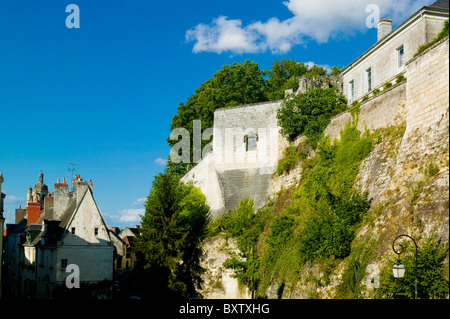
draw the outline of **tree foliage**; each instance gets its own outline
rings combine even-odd
[[[163,289],[167,288],[184,296],[190,296],[195,295],[195,288],[200,282],[200,275],[202,270],[199,264],[199,258],[201,254],[201,242],[205,235],[205,230],[208,219],[209,208],[206,204],[206,199],[199,189],[191,185],[186,185],[179,181],[177,177],[168,173],[156,175],[151,191],[145,205],[145,214],[142,219],[141,233],[137,240],[136,248],[139,259],[138,265],[144,273],[149,282],[148,284]]]
[[[418,281],[417,290],[419,299],[448,298],[449,292],[449,281],[445,278],[444,269],[444,262],[448,254],[448,248],[443,243],[436,239],[436,235],[433,235],[421,241],[416,241],[418,245],[417,260],[417,266],[416,268],[415,249],[414,244],[409,240],[404,240],[402,244],[404,251],[400,258],[406,269],[405,274],[403,278],[395,278],[391,269],[399,256],[393,253],[387,266],[381,270],[380,281],[380,289],[378,289],[378,297],[400,299],[415,299],[415,277]]]
[[[284,101],[282,106],[278,111],[277,115],[278,123],[281,128],[280,132],[289,140],[292,141],[302,134],[306,135],[317,143],[322,133],[330,121],[331,117],[345,110],[346,108],[346,98],[341,94],[339,94],[335,88],[314,88],[302,93],[287,97]]]
[[[192,160],[194,151],[193,138],[193,120],[201,120],[201,131],[213,127],[214,113],[216,109],[272,100],[280,100],[284,98],[286,89],[298,90],[299,79],[302,75],[317,76],[325,76],[327,72],[325,68],[315,65],[311,67],[304,63],[289,59],[274,61],[271,70],[261,70],[256,62],[247,60],[243,63],[234,63],[230,65],[225,65],[210,78],[201,84],[192,95],[188,97],[186,103],[180,103],[177,112],[173,118],[170,127],[171,131],[177,128],[183,128],[187,129],[191,137],[190,150]],[[188,167],[187,163],[176,164],[169,158],[167,162],[168,170],[180,176],[185,173]],[[168,138],[168,142],[171,147],[179,141]],[[202,150],[210,140],[202,140],[201,145]]]

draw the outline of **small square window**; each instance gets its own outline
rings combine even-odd
[[[252,150],[256,150],[257,148],[257,141],[258,139],[257,135],[254,135],[250,136],[245,136],[246,150],[247,151]]]
[[[368,68],[366,71],[367,81],[367,91],[371,91],[373,87],[372,84],[373,86],[372,72],[372,68]]]
[[[61,269],[66,269],[68,264],[68,259],[61,259]]]
[[[75,234],[75,227],[72,227],[71,229],[71,233],[74,234]]]
[[[355,98],[355,82],[356,81],[352,80],[349,83],[350,88],[349,86],[350,93],[349,91],[350,99],[353,101]]]
[[[404,49],[403,45],[398,48],[397,49],[397,68],[399,69],[403,69],[405,63],[404,60]]]

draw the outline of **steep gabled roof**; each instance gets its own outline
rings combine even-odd
[[[439,0],[435,1],[432,5],[431,3],[430,7],[437,7],[442,8],[449,9],[449,1],[447,0]]]
[[[61,220],[47,220],[43,215],[38,221],[40,227],[44,223],[47,225],[45,233],[42,231],[36,236],[32,238],[31,244],[34,245],[39,244],[42,237],[44,235],[46,245],[56,245],[57,242],[62,239],[62,238],[77,212],[78,212],[79,208],[87,196],[91,196],[96,208],[99,213],[101,220],[106,230],[108,229],[101,213],[96,203],[90,188],[87,188],[78,203],[76,198],[72,198],[69,202],[67,207],[62,216]],[[107,234],[110,241],[111,241],[110,232],[108,230]]]

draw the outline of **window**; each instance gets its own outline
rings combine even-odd
[[[371,66],[370,68],[366,69],[367,88],[367,91],[371,91],[373,88],[373,71]]]
[[[66,259],[61,259],[61,269],[66,269],[66,268],[68,264],[68,260]]]
[[[354,79],[349,82],[349,93],[348,91],[349,100],[352,101],[355,99],[355,81]]]
[[[72,227],[71,229],[71,233],[74,234],[75,234],[75,227]]]
[[[397,58],[397,70],[402,71],[404,67],[404,48],[402,44],[401,46],[397,48],[396,52]]]
[[[95,228],[94,231],[94,235],[97,236],[98,236],[98,228]]]
[[[255,150],[256,150],[257,146],[258,136],[256,135],[252,135],[250,136],[246,136],[244,137],[244,141],[246,144],[246,151]]]

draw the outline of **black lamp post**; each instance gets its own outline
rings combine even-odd
[[[392,246],[393,250],[396,254],[400,256],[404,251],[404,247],[400,244],[400,250],[397,251],[395,248],[395,243],[398,238],[402,237],[406,237],[412,240],[415,246],[415,299],[417,299],[417,282],[418,284],[417,275],[417,256],[418,248],[417,244],[411,236],[403,234],[398,236],[394,239]],[[405,267],[400,261],[399,256],[397,262],[393,267],[393,273],[395,278],[403,278],[405,273]]]

